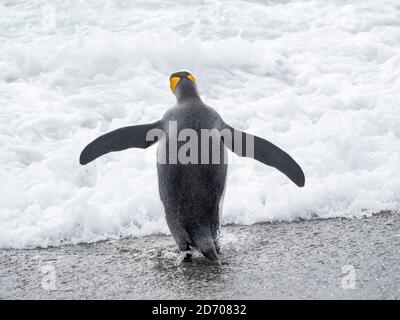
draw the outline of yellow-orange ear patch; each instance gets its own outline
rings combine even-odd
[[[191,74],[190,74],[186,77],[189,79],[195,84],[196,84],[196,82],[195,77]]]
[[[180,78],[178,77],[172,77],[170,80],[170,85],[172,92],[175,92],[177,86],[180,80]]]

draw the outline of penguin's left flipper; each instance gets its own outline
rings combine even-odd
[[[256,160],[273,167],[277,169],[283,173],[297,185],[302,188],[305,184],[305,177],[301,168],[291,156],[281,149],[273,144],[261,138],[233,128],[225,123],[224,125],[224,129],[228,129],[231,134],[232,140],[227,144],[228,139],[223,138],[224,143],[231,151],[240,156],[252,157]],[[254,141],[254,152],[246,153],[246,142],[250,141]],[[241,140],[235,142],[235,138]]]
[[[87,145],[80,154],[80,164],[84,165],[109,152],[124,150],[130,148],[140,148],[144,149],[152,145],[157,140],[150,141],[146,139],[147,134],[151,129],[160,128],[160,121],[149,124],[130,126],[121,128],[102,135]]]

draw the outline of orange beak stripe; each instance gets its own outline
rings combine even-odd
[[[180,78],[178,77],[174,77],[170,79],[170,85],[172,92],[175,92],[177,86],[180,80]]]
[[[189,79],[195,84],[196,84],[196,81],[193,75],[190,74],[186,77]]]

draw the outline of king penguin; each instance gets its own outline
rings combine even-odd
[[[164,207],[167,224],[180,251],[184,253],[184,260],[189,261],[192,253],[191,249],[195,248],[212,262],[220,263],[218,240],[222,202],[226,183],[227,167],[227,149],[240,156],[250,157],[282,172],[298,186],[303,187],[305,183],[305,176],[299,165],[285,152],[273,144],[261,138],[233,128],[224,122],[219,114],[211,107],[203,103],[199,95],[195,78],[190,72],[182,71],[170,75],[170,87],[178,102],[164,114],[162,119],[153,123],[123,127],[100,136],[85,147],[80,156],[80,164],[84,165],[107,153],[132,148],[147,148],[157,142],[157,163],[159,194]],[[204,133],[207,133],[208,140],[203,141]]]

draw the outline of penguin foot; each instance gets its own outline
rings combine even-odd
[[[182,261],[185,262],[190,262],[192,261],[192,257],[193,253],[190,249],[189,251],[182,251],[181,253],[182,257]]]

